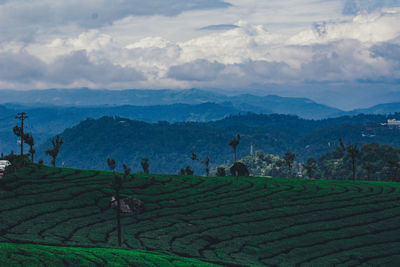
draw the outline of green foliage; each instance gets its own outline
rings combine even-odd
[[[240,160],[240,162],[244,163],[247,167],[251,176],[283,177],[288,177],[289,170],[287,165],[285,165],[285,160],[276,155],[268,154],[261,151],[256,151],[253,156],[249,155]],[[294,176],[299,169],[299,165],[297,162],[293,162],[291,171],[293,172],[291,176]]]
[[[224,177],[226,176],[226,172],[224,167],[218,167],[217,169],[216,176],[219,177]]]
[[[348,179],[355,174],[355,179],[386,181],[393,181],[400,177],[399,173],[400,167],[400,149],[385,145],[381,145],[374,143],[362,145],[361,149],[356,148],[357,151],[343,153],[343,148],[338,148],[335,152],[328,153],[319,159],[319,172],[318,177],[323,177],[331,179]],[[354,161],[354,174],[352,165]]]
[[[139,266],[143,267],[148,266],[166,266],[170,267],[177,266],[218,266],[218,265],[200,261],[199,260],[176,256],[171,254],[159,252],[149,252],[137,250],[112,249],[108,248],[92,248],[72,247],[52,246],[24,244],[0,243],[0,265],[3,266],[105,266]]]
[[[251,143],[256,150],[261,150],[269,154],[282,155],[287,151],[295,152],[297,161],[304,162],[310,157],[317,158],[335,149],[338,145],[338,135],[349,143],[359,144],[360,148],[364,144],[374,142],[400,147],[400,131],[379,124],[385,122],[388,117],[384,116],[368,116],[364,115],[317,121],[304,120],[293,116],[277,115],[262,115],[249,114],[238,116],[233,116],[223,120],[204,123],[179,123],[175,124],[161,123],[152,124],[120,118],[105,117],[98,120],[89,119],[72,128],[65,131],[62,135],[65,144],[60,152],[60,156],[66,165],[81,168],[108,169],[103,155],[112,155],[116,160],[125,162],[136,172],[142,170],[141,159],[145,157],[151,158],[151,173],[175,173],[183,166],[191,165],[193,162],[189,156],[194,150],[199,159],[205,159],[208,155],[211,159],[209,168],[214,170],[222,164],[229,166],[233,163],[232,148],[226,144],[239,132],[242,133],[239,146],[237,150],[237,160],[246,157],[249,153]],[[204,164],[193,164],[192,169],[199,174],[205,174]],[[48,143],[37,150],[40,152],[52,144]],[[361,136],[362,132],[375,136]],[[38,153],[39,158],[44,157]],[[113,130],[111,135],[109,129]]]
[[[62,137],[61,139],[59,135],[56,135],[56,139],[52,139],[51,142],[52,144],[52,148],[46,149],[45,152],[47,155],[51,156],[52,160],[51,161],[52,166],[55,166],[56,164],[56,159],[58,155],[62,144],[64,143]]]
[[[295,156],[296,158],[295,153],[291,152],[289,152],[287,151],[284,156],[284,161],[286,165],[288,168],[288,176],[290,177],[292,173],[292,166],[294,162]]]
[[[306,174],[309,178],[313,178],[313,175],[315,171],[318,167],[318,165],[315,159],[313,158],[309,158],[306,164],[303,164],[303,166],[306,172]]]
[[[29,150],[29,154],[30,152],[32,162],[34,162],[34,155],[36,151],[33,147],[35,144],[34,139],[32,135],[33,134],[28,133],[26,134],[24,134],[24,140],[27,145],[29,145],[30,149]]]
[[[232,139],[229,143],[229,147],[230,145],[234,151],[234,164],[236,161],[236,154],[237,146],[239,145],[240,141],[240,136],[241,135],[237,134],[237,137]]]
[[[231,166],[230,171],[231,175],[237,177],[248,177],[250,175],[248,169],[246,165],[241,162],[236,162]]]
[[[143,171],[145,174],[149,174],[149,159],[147,158],[142,158],[141,161],[141,165],[143,169]]]
[[[232,263],[248,266],[284,266],[307,265],[314,266],[339,265],[350,261],[352,265],[379,266],[395,266],[399,259],[399,231],[398,220],[400,213],[399,196],[400,184],[388,182],[334,181],[300,179],[209,177],[137,174],[134,179],[125,180],[120,196],[140,198],[146,205],[142,214],[128,214],[121,216],[124,240],[121,246],[130,250],[111,250],[117,242],[114,210],[110,208],[110,195],[113,190],[110,182],[114,173],[107,171],[90,171],[42,167],[30,165],[0,180],[0,242],[30,243],[61,246],[48,248],[22,247],[34,245],[15,245],[22,253],[14,253],[10,248],[0,247],[0,265],[12,266],[19,258],[27,267],[40,260],[52,262],[64,257],[70,265],[103,265],[102,260],[124,264],[124,259],[136,266],[136,258],[133,254],[141,251],[166,251],[179,262],[180,257],[171,255],[183,255],[228,266]],[[60,254],[52,249],[60,249],[67,252]],[[86,249],[81,247],[99,247],[96,249]]]

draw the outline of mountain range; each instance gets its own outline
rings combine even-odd
[[[1,90],[0,104],[10,103],[14,103],[32,106],[54,105],[57,106],[119,106],[127,105],[140,106],[153,106],[177,104],[177,103],[195,105],[209,102],[233,107],[239,111],[269,114],[273,113],[297,115],[304,118],[314,119],[318,119],[336,116],[340,115],[342,111],[338,109],[319,104],[309,99],[303,98],[292,98],[273,95],[262,96],[247,94],[229,96],[213,92],[196,89],[182,90],[93,90],[85,88],[80,89],[59,89],[37,90],[24,91],[6,90]]]
[[[181,122],[205,122],[219,120],[232,115],[252,113],[261,114],[291,114],[308,119],[319,119],[332,118],[341,116],[340,120],[344,121],[345,115],[353,116],[361,113],[370,114],[393,114],[400,111],[400,103],[381,104],[367,109],[359,109],[347,112],[316,103],[310,99],[300,98],[279,97],[274,95],[260,96],[248,94],[234,95],[225,95],[197,89],[183,90],[122,90],[118,91],[104,90],[92,90],[84,88],[81,89],[58,89],[19,91],[11,90],[1,90],[0,107],[0,152],[8,153],[12,150],[18,151],[17,137],[13,135],[12,128],[19,122],[14,118],[18,112],[25,111],[29,117],[25,122],[26,131],[33,133],[37,145],[42,144],[51,137],[89,118],[98,119],[104,116],[115,116],[152,123],[160,121],[166,121],[170,123]],[[320,133],[330,135],[330,132]],[[335,132],[336,128],[330,131]]]
[[[378,105],[368,108],[349,111],[344,111],[340,109],[317,103],[310,99],[306,98],[282,97],[275,95],[262,95],[244,94],[228,95],[220,93],[198,89],[176,90],[165,89],[163,90],[93,90],[86,88],[81,88],[77,89],[58,89],[36,90],[19,91],[13,90],[1,90],[0,104],[13,103],[31,107],[56,106],[80,107],[133,106],[159,106],[179,104],[195,105],[207,103],[215,103],[225,108],[232,114],[239,112],[248,112],[268,114],[274,113],[296,115],[303,118],[310,119],[320,119],[343,116],[344,115],[354,115],[362,113],[369,114],[386,114],[400,112],[400,103],[391,103]]]

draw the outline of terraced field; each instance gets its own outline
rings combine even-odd
[[[188,266],[209,267],[220,266],[211,263],[203,262],[198,260],[185,258],[164,253],[149,252],[133,250],[97,248],[63,247],[26,244],[20,244],[0,243],[0,266],[64,266],[103,266],[107,265],[118,266],[164,266],[168,267],[179,266]]]
[[[398,266],[400,262],[400,184],[392,183],[337,181],[315,181],[295,179],[186,177],[170,175],[135,175],[125,185],[123,194],[141,199],[145,204],[145,211],[141,214],[123,214],[123,248],[153,251],[162,251],[224,265],[318,266]],[[57,246],[115,248],[117,243],[115,211],[109,208],[111,195],[111,173],[105,172],[39,167],[35,165],[21,170],[0,180],[0,243],[30,243]],[[106,254],[98,253],[99,260],[107,261]]]

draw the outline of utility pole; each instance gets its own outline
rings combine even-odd
[[[20,114],[19,112],[15,118],[21,120],[21,156],[23,156],[23,150],[24,134],[24,120],[28,118],[28,117],[25,112],[21,112]]]

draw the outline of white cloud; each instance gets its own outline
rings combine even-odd
[[[361,13],[354,17],[352,20],[343,22],[321,23],[315,24],[313,28],[308,30],[303,31],[289,39],[287,44],[292,45],[306,45],[322,43],[328,43],[334,41],[346,39],[354,39],[363,42],[375,43],[388,41],[400,36],[400,28],[393,25],[400,25],[400,10],[393,12],[387,12],[383,13],[378,11],[371,13]]]
[[[85,2],[75,14],[70,10],[77,7],[78,1],[49,2],[44,0],[33,2],[17,1],[0,2],[0,12],[11,10],[6,16],[0,18],[0,22],[14,23],[0,39],[0,50],[4,59],[1,65],[5,70],[10,63],[15,65],[0,75],[0,87],[24,88],[33,87],[62,87],[85,86],[97,88],[178,88],[199,87],[248,88],[274,84],[286,85],[316,82],[394,81],[400,79],[400,58],[396,57],[400,38],[400,13],[390,1],[374,6],[370,0],[370,8],[361,7],[361,1],[353,1],[356,5],[353,12],[343,12],[345,3],[350,9],[351,1],[279,0],[264,1],[254,0],[231,0],[229,6],[220,1],[203,0],[199,1],[188,1],[182,6],[177,5],[183,1],[152,1],[144,3],[135,1],[136,9],[131,4],[108,7],[106,1],[100,2],[96,0]],[[33,12],[25,18],[20,18],[29,7]],[[150,2],[159,7],[155,10],[149,10]],[[198,30],[207,27],[218,30]],[[57,11],[49,16],[50,10]]]

